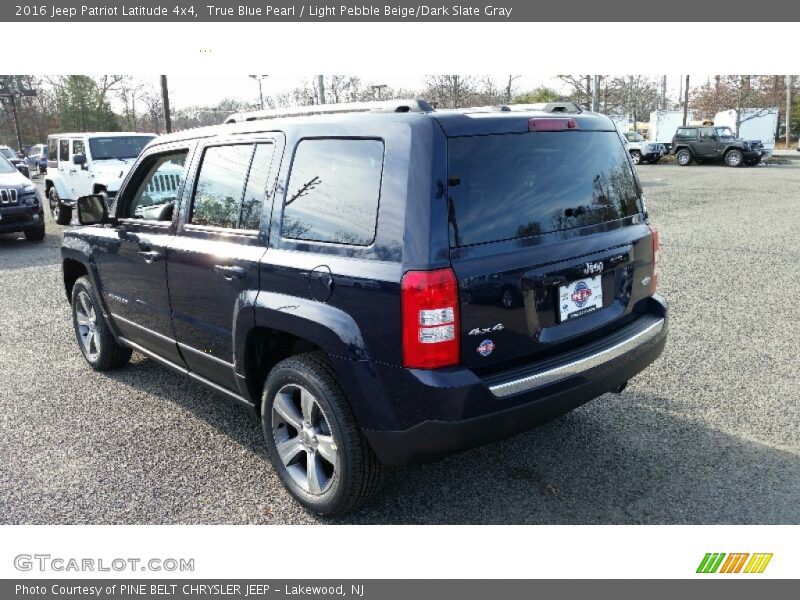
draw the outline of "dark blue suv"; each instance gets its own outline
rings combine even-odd
[[[378,488],[384,465],[418,464],[514,434],[567,412],[601,394],[617,391],[661,354],[666,338],[667,305],[656,293],[658,234],[648,219],[639,184],[621,138],[608,117],[579,111],[492,109],[435,111],[422,102],[398,102],[395,107],[336,114],[307,114],[197,129],[157,138],[147,146],[128,175],[110,212],[99,195],[82,197],[77,204],[80,226],[65,232],[62,249],[64,281],[80,350],[97,371],[124,366],[134,350],[253,408],[260,415],[271,460],[288,490],[306,507],[323,515],[352,511]]]

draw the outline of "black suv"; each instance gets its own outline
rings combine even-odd
[[[730,167],[737,167],[743,165],[752,166],[758,164],[766,153],[762,142],[755,140],[749,141],[737,138],[729,127],[723,126],[710,126],[696,127],[686,126],[678,128],[672,142],[672,147],[677,164],[681,166],[688,166],[694,160],[698,162],[722,160]]]
[[[43,209],[37,194],[36,186],[2,155],[0,155],[0,234],[23,232],[29,241],[42,241],[45,236],[45,225]]]
[[[648,219],[637,178],[621,138],[608,117],[584,112],[435,111],[417,100],[369,112],[278,118],[191,130],[158,138],[146,147],[121,187],[112,216],[99,195],[78,199],[79,227],[66,231],[62,246],[64,282],[79,346],[88,363],[99,371],[123,366],[135,350],[254,409],[260,417],[271,460],[287,489],[305,506],[321,514],[345,513],[366,500],[378,486],[384,466],[420,463],[519,432],[565,413],[606,392],[616,392],[660,355],[666,339],[668,309],[656,292],[658,235]]]

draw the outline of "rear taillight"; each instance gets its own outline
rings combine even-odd
[[[658,279],[658,264],[660,245],[659,233],[655,226],[651,224],[648,224],[648,228],[650,229],[652,236],[653,262],[651,284],[651,293],[655,293],[657,289]]]
[[[528,131],[558,131],[574,129],[578,128],[577,122],[571,118],[536,117],[528,120]]]
[[[430,271],[409,271],[403,277],[401,286],[402,292],[403,363],[405,367],[414,368],[432,369],[457,364],[460,360],[460,353],[457,280],[452,269],[448,268]]]

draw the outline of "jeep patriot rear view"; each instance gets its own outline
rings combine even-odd
[[[91,368],[103,370],[124,366],[134,350],[254,409],[261,419],[271,462],[288,490],[302,505],[320,514],[340,514],[359,506],[377,489],[385,466],[421,463],[511,435],[565,413],[602,394],[617,391],[659,356],[667,336],[667,308],[656,292],[658,233],[650,223],[631,161],[611,120],[588,112],[493,110],[435,111],[421,100],[361,112],[277,117],[183,132],[156,138],[144,150],[122,184],[111,216],[100,194],[78,200],[79,226],[65,232],[62,249],[64,280],[78,345]]]

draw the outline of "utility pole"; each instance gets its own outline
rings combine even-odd
[[[259,101],[260,109],[264,111],[264,102],[262,88],[262,78],[268,77],[268,75],[249,75],[250,78],[257,80],[258,84],[259,92]]]
[[[684,91],[683,112],[683,118],[682,122],[683,126],[687,125],[688,110],[689,90],[690,76],[686,74],[685,81]]]
[[[785,119],[786,123],[785,130],[785,139],[787,150],[790,144],[791,122],[792,102],[791,96],[792,94],[792,82],[793,77],[790,75],[786,75],[785,83],[786,89],[786,104]]]
[[[599,91],[600,75],[593,75],[592,96],[592,102],[591,109],[594,113],[599,111]]]
[[[324,75],[318,75],[318,96],[319,104],[325,104],[325,102]]]
[[[160,75],[164,114],[165,132],[168,134],[172,132],[171,118],[170,109],[168,89],[167,79],[167,75]]]
[[[667,76],[663,74],[662,83],[662,88],[661,109],[666,111],[666,105],[667,83]]]
[[[377,97],[379,101],[382,100],[382,90],[387,87],[388,87],[387,84],[374,84],[376,85],[371,85],[370,87],[374,95],[377,91]]]

